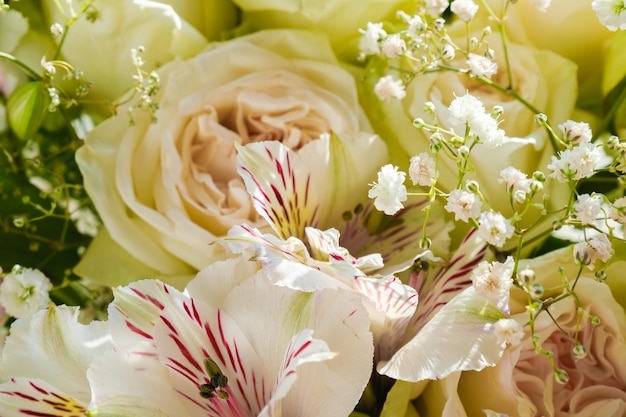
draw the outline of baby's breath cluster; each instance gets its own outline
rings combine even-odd
[[[478,237],[491,246],[496,261],[480,263],[473,271],[471,278],[476,291],[496,303],[508,303],[509,291],[514,285],[527,295],[528,326],[532,335],[538,314],[550,313],[550,306],[565,298],[573,297],[577,302],[581,317],[588,315],[577,300],[576,284],[584,271],[594,271],[597,280],[607,279],[606,270],[612,259],[615,244],[623,241],[623,227],[626,220],[626,199],[619,188],[609,193],[581,191],[583,185],[605,172],[621,178],[626,172],[626,144],[614,135],[600,141],[603,132],[593,132],[588,123],[570,120],[553,127],[545,114],[534,107],[513,88],[510,68],[502,69],[509,75],[510,85],[500,85],[490,79],[499,71],[487,39],[492,27],[485,27],[479,32],[468,30],[480,6],[485,7],[502,35],[503,51],[507,52],[503,23],[505,16],[496,16],[486,3],[462,0],[449,1],[425,0],[415,14],[398,13],[399,27],[392,30],[380,23],[370,23],[362,30],[361,57],[368,59],[377,80],[373,92],[382,100],[402,100],[406,95],[406,86],[416,78],[436,71],[452,71],[477,81],[495,92],[512,97],[535,114],[535,122],[545,130],[553,150],[550,161],[532,173],[510,166],[501,170],[498,177],[487,179],[499,184],[510,209],[506,215],[494,208],[495,204],[481,192],[481,166],[474,164],[473,153],[487,153],[513,141],[499,125],[506,115],[502,106],[486,107],[478,97],[468,92],[451,98],[450,105],[443,109],[430,102],[423,103],[424,113],[432,117],[414,119],[413,126],[428,136],[428,151],[413,155],[408,162],[408,176],[414,188],[407,190],[405,183],[406,174],[393,165],[384,166],[370,192],[377,209],[391,215],[400,210],[408,197],[424,198],[428,215],[434,202],[439,201],[460,228],[474,228]],[[537,280],[532,269],[518,270],[520,261],[530,253],[529,247],[556,231],[571,240],[571,264],[580,268],[577,277],[563,277],[562,285],[546,289]],[[550,184],[564,184],[570,196],[560,210],[549,210]],[[440,184],[440,166],[456,166],[456,186],[449,190]],[[449,37],[446,19],[459,21],[467,26],[465,40]],[[583,359],[586,351],[575,335],[567,335],[574,340],[574,358]],[[567,372],[557,367],[552,359],[555,377],[560,384],[568,381]],[[520,333],[511,326],[500,329],[503,336],[517,341]],[[543,349],[538,338],[532,338],[536,351],[550,358],[553,353]],[[534,2],[539,11],[549,7],[549,2]],[[466,57],[462,67],[454,56]],[[501,61],[508,65],[508,56]],[[423,239],[429,239],[425,229]],[[471,34],[481,33],[480,38]]]
[[[138,110],[147,112],[150,116],[153,123],[156,122],[156,112],[158,109],[158,102],[154,99],[160,88],[160,77],[156,71],[147,72],[143,70],[144,62],[142,56],[145,51],[143,46],[131,49],[131,55],[134,67],[136,72],[133,76],[134,84],[130,91],[118,102],[113,104],[113,111],[115,114],[116,108],[124,104],[128,104],[127,110],[130,124],[134,125],[133,113]]]

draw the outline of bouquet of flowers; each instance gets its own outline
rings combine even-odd
[[[626,416],[626,242],[626,31],[626,6],[623,0],[4,0],[0,6],[0,416],[349,416],[353,417],[476,416]]]

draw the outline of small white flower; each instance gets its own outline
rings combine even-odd
[[[407,200],[406,189],[404,182],[406,177],[406,173],[399,171],[397,167],[387,163],[378,173],[378,181],[370,184],[371,188],[368,193],[368,197],[375,199],[374,204],[377,210],[382,211],[388,215],[392,215],[404,207],[402,202]]]
[[[467,63],[471,74],[477,77],[484,77],[489,79],[497,73],[498,67],[496,63],[492,60],[484,56],[471,53],[467,59]]]
[[[447,9],[449,5],[449,0],[427,0],[425,1],[428,14],[433,17],[437,17]]]
[[[610,217],[614,220],[626,225],[626,197],[621,197],[616,199],[613,204],[610,210]]]
[[[374,92],[379,99],[383,100],[396,99],[400,99],[404,98],[406,94],[404,85],[401,80],[394,80],[392,76],[386,75],[378,80],[374,88]]]
[[[513,258],[509,256],[504,263],[496,262],[489,263],[485,261],[481,262],[471,273],[471,279],[473,286],[477,293],[485,297],[497,305],[508,304],[509,293],[513,284],[512,275],[515,263]]]
[[[454,0],[451,6],[451,11],[457,15],[460,19],[467,22],[471,20],[475,15],[479,8],[477,4],[472,0]]]
[[[398,11],[398,16],[406,22],[408,26],[407,31],[407,35],[413,39],[417,40],[420,36],[421,32],[427,29],[427,25],[419,15],[409,15],[402,11]]]
[[[455,97],[449,106],[450,116],[453,125],[461,125],[463,132],[464,130],[465,124],[475,119],[478,114],[485,114],[485,109],[483,104],[480,100],[469,93],[459,97]]]
[[[0,303],[9,315],[19,318],[32,314],[48,305],[49,301],[49,291],[53,288],[50,280],[42,273],[36,269],[22,268],[23,269],[7,274],[0,285]]]
[[[594,0],[592,3],[592,7],[602,24],[612,31],[616,31],[618,28],[622,30],[626,29],[626,5],[624,0]]]
[[[508,190],[515,192],[516,191],[521,191],[525,193],[530,193],[531,189],[531,180],[527,178],[526,174],[525,174],[518,169],[510,166],[500,171],[500,176],[497,181],[500,183],[505,183]]]
[[[513,235],[514,229],[508,219],[507,219],[499,213],[488,212],[484,212],[480,214],[479,223],[478,235],[488,243],[497,247],[501,247],[506,241],[509,238]]]
[[[504,131],[498,128],[498,122],[486,113],[482,102],[477,98],[468,93],[464,94],[466,95],[454,99],[449,106],[451,127],[458,135],[464,135],[466,127],[468,124],[471,132],[480,139],[487,147],[494,148],[504,143],[505,138]]]
[[[592,225],[599,217],[602,211],[602,200],[598,195],[591,196],[588,194],[583,194],[578,196],[577,201],[574,207],[576,218],[581,221],[583,225]]]
[[[503,144],[505,140],[505,134],[503,130],[499,128],[497,121],[487,114],[483,114],[482,116],[476,118],[473,123],[470,124],[471,131],[489,148],[494,148]]]
[[[516,321],[512,319],[501,319],[496,322],[494,327],[495,329],[495,333],[500,341],[504,342],[512,346],[516,346],[520,344],[522,339],[524,335],[523,327]]]
[[[552,155],[552,161],[547,167],[553,172],[548,175],[560,182],[568,182],[570,179],[577,180],[590,177],[599,166],[602,156],[599,149],[593,143],[583,143],[573,148],[560,152],[558,157]]]
[[[614,251],[608,238],[604,233],[599,233],[587,241],[581,242],[576,244],[573,249],[575,258],[584,265],[588,265],[590,269],[593,269],[593,265],[598,259],[605,263],[613,256]]]
[[[64,30],[63,26],[59,23],[53,23],[50,28],[50,31],[52,35],[55,39],[60,39],[63,34]]]
[[[424,152],[410,158],[409,176],[413,184],[413,185],[430,186],[433,178],[435,177],[435,162],[431,155],[426,152]]]
[[[551,1],[552,0],[531,0],[531,4],[538,10],[544,12],[545,12],[550,5]]]
[[[566,140],[574,144],[589,143],[593,136],[592,131],[588,123],[582,122],[577,122],[570,120],[566,121],[558,126],[563,133]]]
[[[380,53],[380,47],[378,41],[383,38],[387,35],[382,27],[382,23],[376,23],[368,22],[366,30],[359,29],[359,31],[362,35],[359,47],[361,52],[367,55],[374,55]]]
[[[399,34],[394,34],[384,39],[381,46],[383,54],[389,58],[396,58],[402,56],[406,51],[406,45],[405,41],[401,38]]]
[[[482,203],[478,197],[474,194],[466,191],[465,190],[455,189],[450,194],[447,199],[447,205],[443,208],[447,211],[455,214],[455,220],[460,220],[468,223],[469,218],[477,218],[480,214],[482,207]]]

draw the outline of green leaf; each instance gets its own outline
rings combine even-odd
[[[50,104],[50,98],[48,93],[42,82],[36,81],[32,81],[18,87],[11,95],[7,102],[7,109],[9,125],[17,137],[22,140],[27,140],[32,138],[42,124],[48,112],[48,108]]]

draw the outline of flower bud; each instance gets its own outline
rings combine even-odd
[[[619,144],[620,142],[618,137],[614,135],[611,135],[607,140],[607,145],[608,149],[613,150],[615,150]]]
[[[17,137],[22,140],[28,140],[35,134],[43,122],[47,114],[50,103],[50,97],[47,90],[40,81],[32,81],[20,86],[12,93],[7,102],[7,113],[9,125]]]
[[[512,197],[514,202],[518,204],[522,204],[526,201],[527,197],[527,193],[522,190],[515,190],[513,193]]]
[[[425,125],[425,123],[423,119],[421,118],[416,118],[415,120],[414,118],[413,125],[414,127],[420,129],[424,127]]]
[[[435,105],[431,101],[427,101],[424,105],[424,110],[425,112],[430,114],[434,114],[436,109],[435,110]]]
[[[569,380],[569,375],[565,370],[561,369],[556,369],[555,372],[555,381],[560,384],[566,384]]]
[[[490,114],[492,118],[496,119],[500,117],[504,112],[504,111],[503,107],[499,105],[495,105],[492,109]]]
[[[538,299],[542,297],[545,291],[545,290],[542,284],[536,283],[531,286],[529,290],[530,292],[531,297],[535,299]]]
[[[531,269],[527,267],[526,268],[518,272],[518,280],[523,284],[530,284],[530,283],[535,281],[536,277],[534,270]]]
[[[477,193],[479,190],[479,185],[476,181],[472,180],[467,182],[466,187],[465,187],[468,192]]]
[[[584,359],[587,356],[587,352],[584,346],[580,344],[578,344],[572,349],[572,354],[576,360]]]
[[[546,178],[544,173],[541,171],[535,171],[534,173],[533,171],[532,177],[534,180],[542,182],[545,182]]]
[[[468,158],[470,154],[470,150],[468,146],[464,145],[458,148],[458,153],[461,158],[466,159]]]
[[[433,23],[436,31],[441,31],[444,29],[445,25],[445,19],[441,18],[437,18]]]
[[[547,115],[543,114],[544,113],[540,113],[535,115],[535,122],[540,125],[546,125],[548,120]]]
[[[544,187],[543,183],[542,182],[533,180],[533,181],[530,182],[530,188],[533,193],[535,193],[535,194],[540,192],[543,191]]]
[[[453,46],[449,44],[447,44],[442,48],[441,55],[443,60],[445,61],[449,61],[455,58],[455,51]]]

